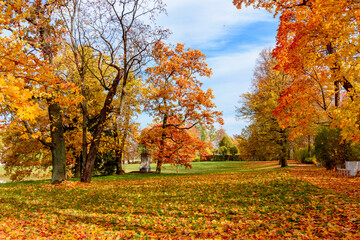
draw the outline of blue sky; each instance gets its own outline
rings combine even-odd
[[[214,102],[217,104],[218,110],[223,112],[223,116],[225,123],[223,127],[230,136],[241,133],[241,129],[247,124],[245,120],[236,121],[235,116],[235,106],[238,106],[239,96],[244,93],[250,90],[252,76],[256,61],[261,50],[267,47],[274,47],[275,43],[275,38],[278,22],[271,13],[250,8],[240,10],[236,9],[231,0],[164,0],[168,14],[160,17],[158,23],[162,26],[171,30],[172,34],[168,39],[168,43],[175,44],[179,42],[184,43],[186,48],[197,49],[201,50],[207,57],[207,64],[212,68],[213,72],[211,79],[205,78],[201,80],[204,82],[203,89],[212,88],[215,96]]]

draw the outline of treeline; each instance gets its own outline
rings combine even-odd
[[[60,183],[73,173],[76,177],[80,177],[82,182],[90,182],[95,166],[99,167],[99,160],[113,158],[116,164],[116,173],[121,175],[124,154],[133,154],[140,141],[156,158],[158,165],[157,172],[161,172],[161,164],[165,162],[187,166],[193,154],[197,154],[205,149],[207,144],[199,140],[191,131],[197,124],[210,128],[214,122],[222,123],[221,113],[215,110],[211,89],[203,91],[198,76],[209,77],[211,73],[205,62],[205,55],[198,50],[185,49],[184,44],[176,44],[173,49],[163,43],[170,31],[156,25],[156,17],[165,12],[165,4],[159,0],[144,1],[140,0],[88,1],[77,0],[33,1],[10,1],[0,1],[0,132],[2,145],[1,151],[1,159],[7,173],[14,180],[19,180],[39,169],[47,170],[52,169],[52,183]],[[143,111],[154,117],[154,124],[141,134],[136,118]]]

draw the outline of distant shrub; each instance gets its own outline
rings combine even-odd
[[[341,130],[339,129],[332,129],[325,127],[320,130],[315,139],[315,154],[318,161],[322,162],[325,167],[329,170],[334,169],[338,165],[344,165],[346,161],[354,161],[359,159],[359,152],[358,145],[352,147],[349,142],[342,141],[341,134],[340,136]]]
[[[114,157],[114,152],[112,151],[110,151],[102,154],[98,154],[95,161],[94,168],[94,174],[97,175],[110,175],[115,174],[117,165],[116,161]]]
[[[309,164],[313,164],[314,162],[312,157],[308,158],[305,158],[303,162],[301,163]]]
[[[295,150],[294,155],[294,160],[296,160],[298,162],[305,163],[305,159],[308,158],[309,154],[308,153],[308,149],[306,148],[300,148],[302,149]]]
[[[239,154],[239,149],[235,146],[231,146],[229,149],[230,154],[233,156],[235,156],[238,152]]]

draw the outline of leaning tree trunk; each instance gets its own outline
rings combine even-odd
[[[101,137],[104,127],[104,125],[111,110],[111,106],[112,102],[117,90],[119,83],[123,76],[122,72],[119,70],[118,74],[115,78],[107,95],[105,100],[104,105],[100,112],[99,120],[95,126],[90,145],[89,153],[88,153],[84,168],[83,174],[81,178],[81,182],[91,183],[91,181],[95,160],[97,155]],[[122,100],[123,95],[119,96]],[[125,81],[126,79],[122,80]]]
[[[65,144],[64,133],[61,113],[61,109],[58,103],[50,102],[48,108],[50,123],[51,133],[51,137],[52,145],[51,143],[52,162],[52,166],[53,166],[51,183],[56,184],[60,183],[66,179],[66,163]]]

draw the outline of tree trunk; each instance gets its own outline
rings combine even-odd
[[[339,107],[340,103],[340,83],[339,81],[335,81],[334,83],[335,93],[335,107]]]
[[[161,174],[162,161],[160,160],[157,161],[156,174]]]
[[[122,167],[123,153],[123,151],[121,150],[116,150],[115,153],[115,160],[117,164],[116,174],[119,175],[124,174],[125,172]]]
[[[130,120],[130,115],[127,115],[126,117],[125,124],[124,133],[122,137],[121,144],[119,151],[115,151],[116,157],[117,166],[117,170],[116,174],[124,174],[125,172],[122,168],[123,153],[125,152],[125,145],[127,138],[129,126]],[[120,106],[120,108],[121,110],[123,106]]]
[[[52,166],[53,166],[51,183],[56,184],[60,183],[66,179],[66,162],[65,143],[63,126],[61,113],[61,109],[58,103],[50,102],[48,108],[50,123],[52,147],[51,145],[52,161]]]
[[[88,115],[87,104],[86,95],[86,91],[85,78],[82,70],[81,72],[82,86],[81,92],[82,90],[82,95],[84,98],[82,105],[83,120],[82,127],[82,156],[80,177],[84,168],[85,168],[84,165],[86,163],[87,159],[87,144],[88,146],[87,139],[87,135]]]
[[[75,176],[75,178],[79,178],[81,177],[82,167],[82,156],[78,156],[77,158],[76,156],[75,170],[74,178]]]
[[[106,97],[103,108],[101,109],[99,119],[93,131],[92,138],[88,155],[85,163],[83,175],[80,182],[90,183],[91,181],[95,160],[97,155],[101,137],[102,132],[109,113],[111,112],[111,105],[114,97],[116,93],[117,87],[119,83],[123,76],[122,71],[119,70],[118,74],[115,78],[109,91]],[[120,98],[124,97],[122,95]]]
[[[286,130],[281,130],[281,137],[282,139],[280,141],[281,148],[280,155],[279,163],[281,166],[282,167],[286,167],[288,166],[287,159],[287,154],[288,150],[287,143],[287,137]]]
[[[125,143],[127,136],[127,131],[126,129],[122,139],[120,149],[117,151],[115,151],[116,156],[115,157],[117,164],[117,170],[116,174],[118,175],[126,173],[125,172],[122,167],[123,154],[125,149]]]
[[[311,137],[312,136],[308,135],[308,156],[310,159],[311,155]]]

